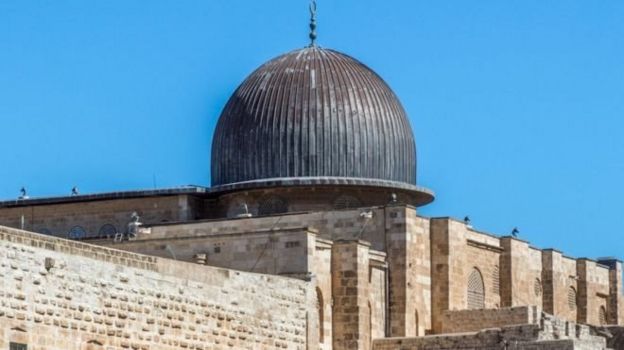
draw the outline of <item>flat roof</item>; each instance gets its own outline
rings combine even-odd
[[[167,188],[137,190],[121,191],[71,195],[21,198],[0,201],[0,208],[22,207],[27,206],[73,203],[91,201],[123,199],[148,197],[169,196],[191,194],[205,195],[209,192],[209,188],[201,186],[191,185]]]

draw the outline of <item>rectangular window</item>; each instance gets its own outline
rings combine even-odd
[[[298,247],[300,246],[300,242],[298,241],[289,241],[285,243],[285,247],[287,248],[291,248]]]
[[[27,350],[27,345],[25,344],[23,344],[11,342],[9,346],[9,350]]]

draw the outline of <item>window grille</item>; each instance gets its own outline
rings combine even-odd
[[[473,268],[468,280],[467,298],[468,302],[468,309],[483,309],[485,306],[485,296],[483,279],[481,274],[477,268]]]
[[[9,345],[9,350],[27,350],[27,345],[25,344],[23,344],[11,342]]]
[[[116,227],[114,225],[110,224],[106,224],[102,226],[99,231],[98,234],[99,237],[114,237],[114,235],[118,232]]]
[[[79,226],[74,226],[68,233],[68,238],[71,239],[82,239],[86,237],[86,231],[83,227]]]
[[[271,196],[261,200],[258,211],[259,215],[268,215],[275,214],[284,213],[288,211],[288,206],[286,201],[279,197],[275,196]]]
[[[499,268],[496,264],[492,272],[492,289],[493,293],[497,295],[500,294],[500,272]]]
[[[535,296],[540,297],[542,294],[542,286],[541,282],[539,278],[537,278],[534,283],[534,290]]]
[[[334,208],[338,210],[358,208],[362,206],[360,200],[357,198],[353,196],[349,195],[342,195],[335,199],[334,204]]]
[[[573,288],[575,287],[570,287],[568,291],[568,303],[570,310],[575,310],[577,305],[577,294],[575,289]]]
[[[599,310],[599,324],[602,325],[606,325],[607,323],[607,312],[605,307],[603,306],[601,306]]]

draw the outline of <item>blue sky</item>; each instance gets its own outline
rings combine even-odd
[[[419,160],[418,181],[438,194],[435,202],[419,211],[426,216],[471,216],[474,228],[506,235],[517,225],[521,236],[541,248],[556,247],[573,256],[624,256],[624,30],[624,1],[426,1],[318,0],[318,44],[353,55],[381,74],[402,100],[416,134]],[[20,186],[26,186],[32,196],[67,194],[75,184],[84,193],[193,184],[209,185],[210,141],[219,112],[237,85],[257,66],[280,53],[307,45],[307,0],[135,1],[131,0],[71,1],[0,1],[0,198],[16,198]]]

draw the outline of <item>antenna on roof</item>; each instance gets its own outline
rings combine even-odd
[[[316,15],[317,7],[316,0],[311,0],[309,8],[310,10],[310,25],[309,23],[310,31],[309,35],[310,41],[310,47],[316,47],[316,42],[315,42],[317,37],[316,28],[317,27],[316,20]]]

